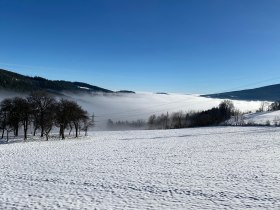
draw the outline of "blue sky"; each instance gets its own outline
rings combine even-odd
[[[276,0],[140,0],[41,0],[0,0],[0,68],[9,69],[26,75],[41,76],[51,79],[59,79],[86,82],[113,90],[126,89],[138,91],[196,93],[209,93],[253,87],[276,83],[280,83],[280,1]]]

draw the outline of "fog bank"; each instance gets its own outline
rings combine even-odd
[[[121,121],[146,120],[153,114],[159,115],[162,113],[170,113],[180,111],[199,111],[209,109],[218,105],[224,99],[216,99],[201,97],[197,95],[177,94],[165,94],[143,93],[129,94],[125,93],[103,94],[81,94],[67,93],[63,93],[65,98],[78,102],[82,107],[88,111],[90,115],[94,114],[95,118],[95,130],[103,130],[107,129],[107,123],[108,119],[112,119],[114,121]],[[257,110],[260,107],[261,101],[246,101],[232,100],[236,108],[244,112]],[[25,97],[29,94],[22,94],[14,92],[0,91],[0,100],[17,96]],[[56,98],[59,99],[58,95]]]
[[[89,95],[91,94],[75,95],[64,93],[71,99],[76,101],[91,114],[94,113],[96,122],[96,129],[104,129],[108,119],[112,119],[113,121],[124,120],[122,121],[128,120],[129,121],[141,119],[142,120],[147,120],[150,115],[155,114],[159,115],[159,114],[168,112],[170,113],[178,111],[197,111],[209,109],[215,106],[218,106],[223,99],[216,99],[201,97],[196,95],[174,94],[158,94],[148,93],[126,94],[101,94]],[[261,101],[240,101],[232,100],[236,108],[244,112],[257,110],[260,106]]]

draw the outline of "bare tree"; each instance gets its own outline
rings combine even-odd
[[[183,127],[183,123],[184,115],[182,111],[180,112],[173,113],[171,117],[172,123],[173,128],[181,128]]]
[[[234,113],[234,108],[235,110],[233,102],[229,100],[225,100],[223,101],[219,104],[219,109],[221,120],[224,121],[230,118]]]
[[[17,97],[13,99],[14,105],[16,108],[17,115],[19,116],[19,121],[23,126],[24,136],[24,140],[28,139],[27,138],[27,134],[29,123],[30,125],[32,111],[31,106],[27,99],[23,98],[22,98]],[[18,130],[18,127],[17,128]]]
[[[1,138],[3,139],[5,130],[6,130],[6,128],[10,126],[10,114],[12,110],[12,100],[10,99],[4,99],[1,103],[1,124],[2,134]]]
[[[156,120],[156,115],[154,114],[150,116],[148,120],[148,124],[150,129],[151,129],[155,128]]]
[[[83,123],[82,129],[85,133],[85,136],[87,136],[87,133],[89,128],[94,126],[94,117],[90,118],[89,117],[85,117],[84,119],[83,117],[83,121],[82,119]]]
[[[41,129],[41,136],[42,138],[44,134],[44,130],[46,126],[45,124],[46,122],[46,113],[47,113],[49,109],[51,109],[54,103],[55,103],[55,99],[47,93],[43,91],[36,91],[38,92],[33,92],[28,98],[28,100],[32,106],[33,111],[33,115],[35,124],[34,127],[35,131],[34,134],[36,131],[37,127],[40,127]]]
[[[74,125],[75,133],[75,137],[78,137],[79,131],[79,129],[83,127],[83,123],[87,122],[88,119],[87,112],[80,107],[76,102],[64,99],[62,99],[58,102],[56,110],[56,123],[60,129],[60,135],[62,139],[65,139],[65,130],[68,126],[73,125]],[[89,123],[86,127],[88,128],[90,125]]]
[[[8,143],[9,137],[9,133],[14,130],[13,121],[14,110],[13,107],[13,103],[12,99],[6,99],[2,101],[0,105],[1,107],[1,120],[2,136],[2,140],[4,136],[4,132],[6,131],[6,139]]]
[[[78,135],[78,131],[81,126],[81,124],[86,122],[89,121],[89,117],[87,116],[87,112],[80,107],[76,102],[71,102],[70,104],[69,102],[69,107],[71,110],[70,121],[74,124],[75,132],[75,136],[77,139]]]
[[[67,100],[61,99],[58,104],[56,111],[56,122],[59,127],[59,134],[62,139],[65,139],[65,135],[64,132],[69,122],[69,116],[68,118],[69,113],[67,112],[69,112],[67,108]]]
[[[269,109],[269,103],[265,101],[261,102],[259,109],[258,108],[257,112],[262,112],[270,110]]]
[[[47,109],[46,114],[45,121],[44,125],[45,124],[44,134],[45,136],[47,141],[48,141],[50,133],[52,129],[55,124],[56,116],[56,112],[53,110],[56,110],[57,106],[58,106],[57,103],[53,103],[50,107],[51,108]]]
[[[243,125],[245,124],[244,119],[244,115],[240,110],[236,110],[234,111],[233,120],[234,120],[233,124],[236,125]]]

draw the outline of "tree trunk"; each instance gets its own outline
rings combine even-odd
[[[72,125],[70,123],[69,128],[70,126],[69,136],[71,134],[72,130]]]
[[[44,133],[44,122],[45,116],[44,118],[44,113],[41,109],[41,114],[40,119],[39,123],[40,122],[41,131],[41,135],[39,136],[43,137]]]
[[[27,140],[27,135],[28,127],[26,122],[24,122],[24,140]]]
[[[24,140],[27,140],[27,129],[24,129]]]
[[[19,127],[18,124],[15,128],[15,136],[18,136]]]
[[[36,135],[37,127],[36,125],[34,128],[33,136],[35,136]]]
[[[87,136],[87,134],[88,128],[85,128],[85,136]]]
[[[60,131],[62,139],[65,139],[64,130],[64,126],[62,124],[60,127]]]
[[[59,137],[63,136],[62,135],[62,125],[60,125],[59,132]]]
[[[9,140],[9,131],[7,129],[7,143]]]
[[[76,123],[74,124],[75,128],[75,134],[76,132],[75,136],[77,139],[78,135],[78,124]]]
[[[44,135],[44,128],[42,126],[41,131],[41,135],[39,136],[43,137]]]
[[[52,128],[53,127],[50,127],[46,129],[45,130],[46,141],[48,141],[50,132],[51,132]]]
[[[1,136],[2,140],[4,138],[4,134],[5,130],[3,127],[2,134],[2,138]]]

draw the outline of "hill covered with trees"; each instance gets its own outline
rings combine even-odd
[[[201,95],[205,97],[216,98],[225,99],[244,100],[261,100],[272,101],[276,101],[280,100],[280,84],[276,84],[274,85],[266,86],[258,88],[236,91],[221,93],[205,95]]]
[[[0,90],[9,90],[13,91],[20,92],[43,91],[42,90],[54,93],[58,93],[62,91],[85,92],[93,92],[112,93],[113,91],[96,86],[91,85],[86,83],[78,82],[74,82],[59,80],[50,80],[40,77],[35,76],[35,77],[26,76],[13,72],[1,69],[0,70]]]

